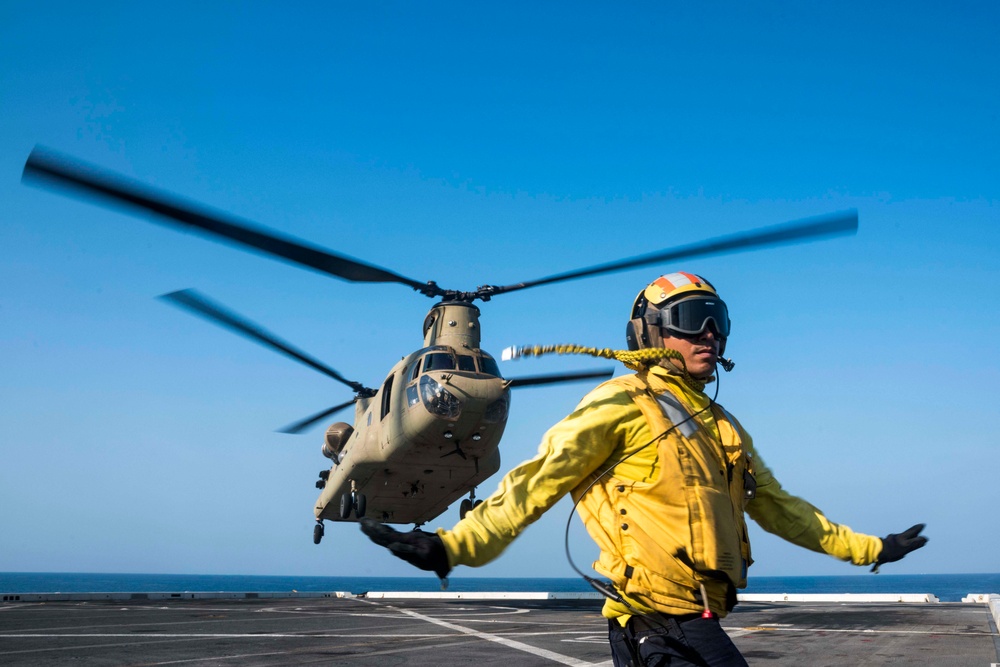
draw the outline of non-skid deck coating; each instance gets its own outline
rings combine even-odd
[[[612,665],[599,600],[470,600],[331,598],[21,602],[0,605],[0,665],[319,665],[386,666],[463,665],[514,667],[524,665]],[[879,603],[774,603],[744,602],[722,624],[752,665],[908,665],[1000,666],[1000,641],[989,610],[982,604],[945,603],[913,604]]]

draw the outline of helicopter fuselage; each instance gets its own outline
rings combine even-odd
[[[425,523],[442,513],[454,502],[500,469],[499,443],[506,425],[510,402],[508,383],[502,378],[495,360],[479,348],[479,309],[466,302],[443,302],[433,307],[424,322],[425,347],[410,354],[395,365],[374,396],[356,401],[353,432],[336,431],[337,436],[347,435],[345,442],[327,442],[324,452],[335,461],[314,509],[317,520],[351,520],[340,501],[347,494],[363,494],[367,500],[365,514],[392,523]]]

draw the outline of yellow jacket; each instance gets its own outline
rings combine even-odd
[[[784,491],[756,452],[748,434],[726,411],[672,373],[658,367],[608,381],[590,392],[574,411],[545,434],[537,456],[515,468],[501,480],[498,490],[450,531],[438,530],[453,565],[480,566],[496,558],[519,533],[567,493],[580,501],[577,509],[602,553],[593,568],[610,579],[629,601],[633,609],[609,600],[603,614],[610,618],[653,612],[684,614],[702,610],[699,584],[705,584],[711,610],[723,616],[735,603],[735,587],[746,586],[746,568],[752,562],[743,511],[765,529],[797,545],[861,565],[875,562],[881,549],[881,540],[828,521],[816,507]],[[756,497],[745,498],[744,469],[756,480]],[[674,426],[666,437],[653,439]]]

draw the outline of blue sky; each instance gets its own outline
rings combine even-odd
[[[708,275],[729,303],[734,327],[728,350],[738,367],[722,379],[719,400],[744,423],[782,485],[859,531],[882,535],[925,521],[931,544],[887,573],[993,572],[1000,547],[995,435],[1000,285],[998,9],[994,3],[713,3],[502,3],[127,3],[9,2],[0,3],[0,443],[0,571],[45,571],[409,575],[411,570],[364,540],[352,525],[331,525],[321,547],[310,542],[322,429],[294,438],[273,430],[351,396],[345,387],[158,301],[158,294],[192,286],[252,318],[358,381],[375,386],[397,359],[420,345],[422,318],[432,302],[401,286],[348,284],[19,183],[31,147],[42,144],[285,233],[417,278],[460,289],[525,280],[721,235],[851,207],[860,213],[857,237],[644,269],[510,294],[483,305],[484,347],[496,354],[507,345],[569,342],[618,348],[634,293],[659,274],[680,269]],[[588,387],[571,385],[517,393],[502,450],[505,469],[532,455],[544,430],[574,407]],[[459,576],[572,576],[561,553],[565,502],[531,528],[495,564]],[[755,529],[753,575],[855,574],[864,571],[796,548]],[[562,357],[505,364],[507,376],[596,367],[608,362]],[[574,555],[581,564],[595,555],[580,526],[573,525]],[[434,522],[445,527],[457,520],[457,506]]]

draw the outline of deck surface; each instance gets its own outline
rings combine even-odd
[[[536,665],[612,665],[599,600],[503,600],[499,601],[374,599],[351,598],[18,602],[0,605],[0,665],[291,665],[414,666],[474,664],[478,667]],[[1000,665],[1000,641],[986,605],[954,603],[743,603],[722,622],[751,665],[955,665],[985,667]]]

